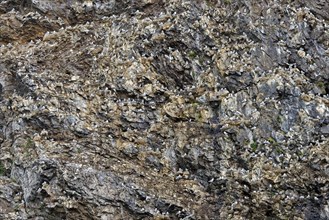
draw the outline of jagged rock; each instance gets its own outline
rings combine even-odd
[[[329,219],[329,149],[329,99],[329,50],[328,1],[273,1],[269,2],[233,0],[228,1],[154,0],[116,0],[106,1],[94,0],[76,1],[2,0],[0,6],[0,219],[245,219]]]

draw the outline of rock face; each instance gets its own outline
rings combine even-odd
[[[329,219],[329,14],[328,1],[304,1],[184,0],[85,0],[1,0],[0,5],[0,183],[0,219],[55,219],[285,219]]]

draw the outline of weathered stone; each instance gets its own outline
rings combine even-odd
[[[0,219],[217,219],[329,219],[328,174],[329,61],[328,1],[241,1],[141,0],[80,1],[74,0],[2,0],[0,6]]]

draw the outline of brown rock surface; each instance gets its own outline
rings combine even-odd
[[[329,219],[329,98],[329,33],[327,1],[268,1],[249,1],[133,0],[52,0],[2,0],[0,6],[0,219],[222,219]]]

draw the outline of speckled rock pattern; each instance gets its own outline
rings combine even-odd
[[[293,1],[195,0],[1,0],[0,6],[0,219],[17,220],[98,219],[102,220],[127,219],[294,219],[329,220],[329,4],[328,0]]]

